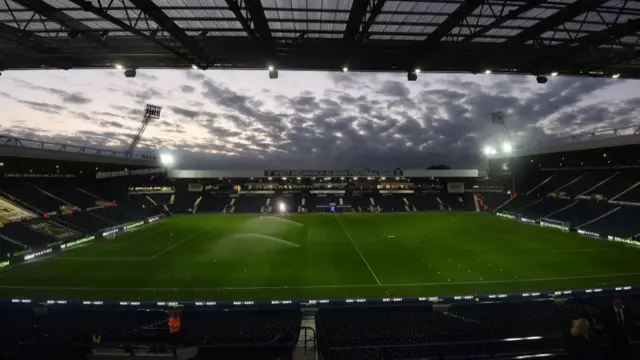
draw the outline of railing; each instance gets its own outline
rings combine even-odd
[[[312,352],[313,354],[313,359],[317,359],[317,357],[316,330],[310,327],[305,326],[301,328],[300,337],[298,340],[297,348],[303,348],[305,354],[305,360],[309,358],[306,355]]]

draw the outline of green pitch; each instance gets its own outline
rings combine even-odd
[[[619,244],[522,224],[488,214],[468,213],[434,213],[430,214],[350,214],[338,215],[312,214],[280,216],[234,215],[193,215],[173,216],[152,225],[110,240],[103,240],[58,254],[52,258],[33,263],[0,269],[0,298],[12,298],[106,300],[279,300],[406,296],[462,295],[592,288],[640,284],[640,250]]]

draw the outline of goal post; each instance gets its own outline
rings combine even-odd
[[[561,221],[548,218],[541,218],[540,221],[540,226],[542,227],[546,227],[555,228],[564,231],[570,231],[571,227],[571,223],[569,222]]]

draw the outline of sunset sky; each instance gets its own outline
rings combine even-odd
[[[487,145],[502,143],[505,139],[503,128],[491,124],[490,113],[499,109],[507,113],[506,121],[515,143],[528,146],[578,132],[640,124],[640,82],[632,80],[552,77],[546,85],[537,84],[533,76],[421,74],[417,82],[406,82],[406,74],[295,72],[281,71],[277,80],[269,80],[266,71],[143,70],[133,79],[126,79],[120,70],[6,71],[0,78],[0,125],[3,133],[22,137],[104,147],[125,148],[138,128],[145,103],[163,106],[161,119],[151,123],[143,136],[138,154],[171,150],[179,159],[181,167],[236,168],[412,168],[443,164],[459,167],[478,167],[482,162],[482,148]]]

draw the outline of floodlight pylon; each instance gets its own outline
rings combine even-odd
[[[160,118],[161,112],[162,107],[156,105],[146,104],[142,121],[139,128],[137,132],[133,138],[129,148],[127,152],[127,156],[132,159],[133,153],[141,138],[143,134],[151,120],[156,120]]]

